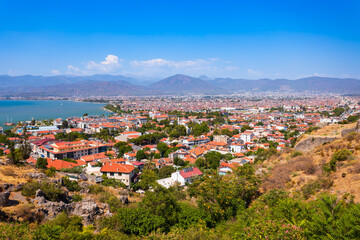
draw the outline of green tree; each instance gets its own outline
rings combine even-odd
[[[223,155],[220,153],[216,151],[210,151],[205,154],[204,155],[205,158],[211,169],[216,169],[218,168],[220,164],[220,160],[223,159]]]
[[[179,157],[175,157],[173,161],[174,163],[174,165],[179,166],[185,166],[186,164],[186,162],[180,158]]]
[[[169,148],[170,147],[166,146],[168,145],[162,142],[159,142],[157,145],[157,150],[160,152],[161,156],[164,156],[167,151]]]
[[[36,163],[36,167],[40,169],[46,169],[47,167],[47,159],[45,158],[39,157],[41,158],[38,158]]]
[[[155,171],[149,169],[145,169],[141,174],[140,176],[140,180],[138,184],[142,189],[147,190],[151,187],[153,187],[157,185],[156,181],[157,177],[157,175]]]
[[[170,166],[165,166],[161,168],[160,169],[158,173],[158,176],[160,179],[165,178],[167,178],[171,176],[171,173],[175,172],[176,170],[174,167]]]
[[[144,150],[138,150],[136,154],[136,158],[138,162],[139,161],[143,159],[146,159],[146,155]]]

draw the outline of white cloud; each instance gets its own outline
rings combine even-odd
[[[51,70],[51,74],[54,75],[60,75],[60,71],[56,70]]]
[[[251,69],[248,69],[247,72],[249,76],[256,77],[260,77],[264,75],[262,72],[255,70]]]
[[[120,62],[123,61],[120,59],[119,61],[119,58],[117,56],[109,54],[105,59],[106,60],[99,63],[94,62],[96,61],[91,61],[87,64],[86,68],[91,71],[107,73],[108,72],[113,72],[117,70],[122,66]]]
[[[67,74],[76,75],[81,75],[85,74],[85,72],[76,67],[75,67],[72,65],[68,65],[67,68]]]
[[[83,69],[70,65],[67,66],[67,74],[76,75],[88,75],[100,73],[117,73],[118,71],[122,66],[121,62],[124,60],[118,58],[118,56],[110,54],[106,56],[105,60],[100,62],[90,61],[89,62],[85,64],[85,68]]]

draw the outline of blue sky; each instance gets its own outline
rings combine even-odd
[[[269,1],[250,0],[246,1],[193,1],[181,0],[153,1],[149,0],[109,1],[68,1],[64,0],[44,1],[32,1],[0,0],[0,74],[21,75],[25,74],[42,75],[70,74],[75,75],[106,74],[119,74],[152,78],[163,77],[178,73],[188,74],[194,76],[206,75],[210,77],[227,77],[257,79],[262,78],[288,78],[292,79],[314,75],[324,76],[360,78],[360,1],[309,1],[305,0]]]

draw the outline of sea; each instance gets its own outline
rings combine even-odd
[[[104,104],[94,103],[79,102],[60,100],[0,100],[0,126],[5,129],[9,129],[10,127],[4,125],[5,122],[9,122],[16,123],[20,121],[25,121],[34,119],[36,120],[55,119],[60,118],[64,119],[69,117],[78,116],[82,116],[86,113],[89,115],[100,115],[104,114],[107,115],[107,112],[103,110]]]

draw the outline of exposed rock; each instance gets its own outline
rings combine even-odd
[[[340,139],[340,137],[330,137],[312,136],[314,137],[310,136],[309,137],[302,141],[295,145],[297,146],[293,147],[296,149],[294,150],[305,151],[310,151],[314,149],[317,146],[321,145],[325,143],[329,143],[336,140]]]
[[[360,122],[358,121],[356,126],[352,128],[344,129],[341,131],[341,136],[344,137],[344,136],[353,132],[358,133],[360,133]]]
[[[1,192],[0,195],[0,206],[3,207],[7,205],[9,200],[10,192]]]
[[[36,173],[26,173],[24,176],[24,177],[32,179],[42,179],[46,178],[46,175],[44,173],[40,173],[34,172]]]
[[[95,220],[99,217],[104,216],[111,216],[109,209],[109,205],[105,204],[98,205],[93,199],[88,198],[83,200],[79,202],[70,203],[58,202],[52,202],[45,199],[41,190],[36,191],[36,198],[32,201],[36,204],[37,208],[36,212],[44,217],[45,220],[53,219],[55,217],[60,213],[64,211],[70,215],[76,215],[82,217],[85,225],[93,224]]]
[[[19,184],[18,184],[13,187],[13,191],[17,191],[15,192],[20,191],[21,191],[23,187],[25,184],[26,183],[21,183]]]
[[[12,191],[14,186],[14,184],[5,183],[1,183],[3,184],[0,184],[0,192],[8,191]]]
[[[121,195],[120,197],[120,201],[124,204],[128,204],[129,203],[128,196],[124,195]]]
[[[39,189],[36,191],[35,198],[33,201],[34,202],[37,204],[43,204],[47,203],[47,200],[45,199],[45,195],[41,189]]]
[[[88,193],[90,192],[89,187],[91,184],[87,182],[80,182],[79,184],[82,188],[80,192],[81,193]]]
[[[102,214],[103,212],[99,207],[94,200],[90,199],[84,199],[83,201],[74,203],[71,204],[71,209],[70,214],[76,215],[81,217],[84,219],[84,223],[85,225],[92,224],[96,218],[98,216]]]

